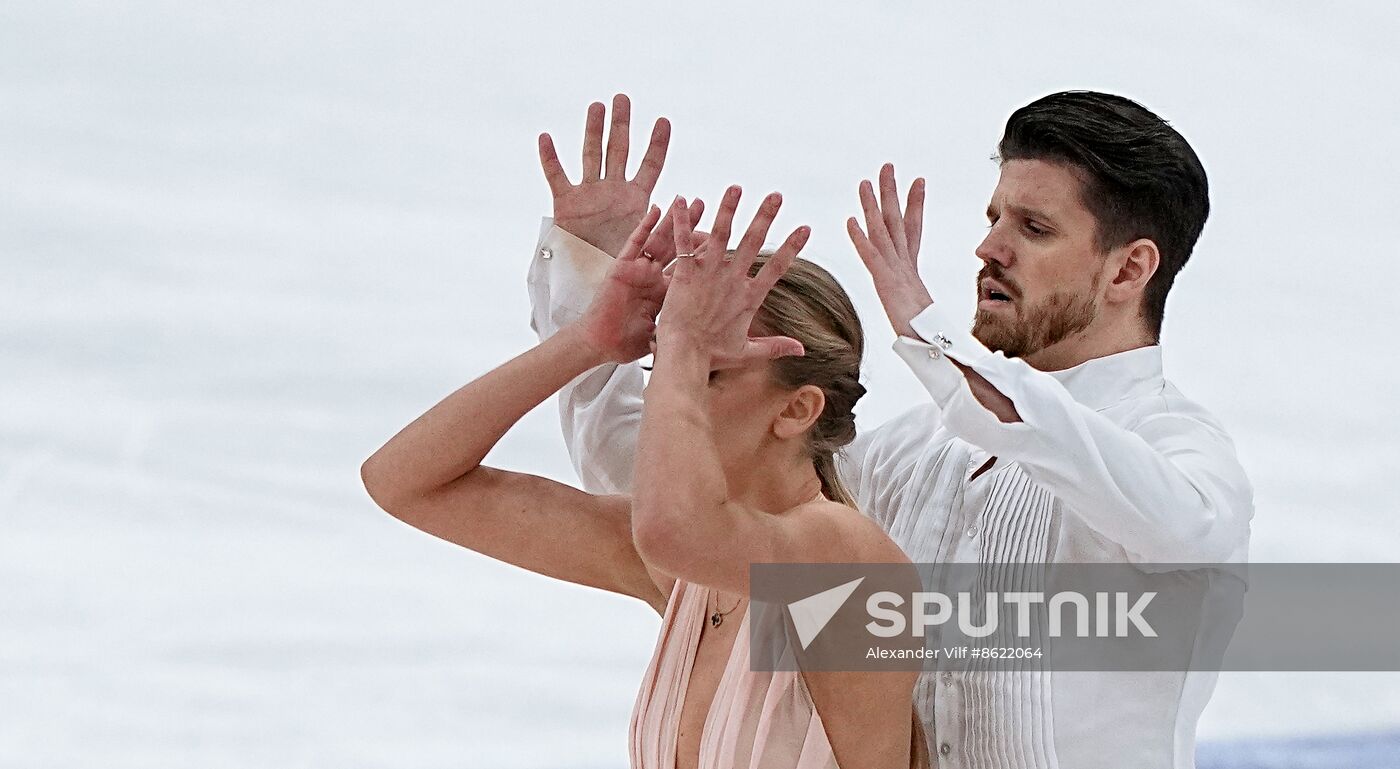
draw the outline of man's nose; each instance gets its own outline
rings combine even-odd
[[[1010,249],[1006,244],[996,225],[993,225],[975,251],[975,255],[985,262],[997,262],[1001,267],[1006,268],[1010,267],[1013,260],[1013,255]]]

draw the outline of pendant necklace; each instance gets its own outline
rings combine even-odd
[[[735,605],[728,610],[723,612],[719,611],[718,600],[718,593],[716,590],[715,605],[715,610],[710,616],[710,623],[713,628],[717,628],[722,624],[724,617],[735,610],[744,601],[742,596],[736,601]]]

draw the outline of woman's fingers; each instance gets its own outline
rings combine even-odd
[[[626,94],[616,94],[612,103],[612,117],[607,144],[605,179],[625,180],[630,140],[630,102]]]
[[[811,229],[804,225],[793,230],[752,279],[747,276],[781,206],[782,196],[773,192],[764,200],[741,241],[730,274],[747,283],[748,289],[762,299],[794,262],[810,237]],[[676,270],[681,269],[680,262],[701,262],[701,257],[679,255],[695,253],[693,248],[700,243],[707,244],[706,261],[723,253],[722,244],[726,243],[741,190],[736,185],[727,190],[719,208],[713,228],[708,237],[693,231],[704,208],[700,201],[688,206],[682,197],[676,197],[667,213],[676,257]],[[724,264],[723,259],[712,259],[706,266]]]
[[[765,197],[739,244],[731,268],[742,276],[747,276],[750,268],[764,243],[770,228],[782,204],[782,196],[775,192]]]
[[[734,215],[742,193],[741,188],[737,185],[731,185],[725,192],[718,207],[715,220],[708,241],[717,259],[722,258],[728,247]]]
[[[751,282],[751,289],[756,299],[755,307],[760,304],[780,278],[795,262],[799,253],[806,244],[810,236],[810,227],[804,225],[795,229],[777,250],[765,263]]]
[[[602,154],[602,134],[606,108],[601,102],[594,102],[588,107],[582,156],[583,164],[583,182],[598,181],[601,176]]]
[[[552,196],[556,198],[565,192],[572,186],[560,162],[550,134],[542,132],[538,139],[538,145],[540,161]]]
[[[673,237],[672,248],[673,257],[672,270],[684,269],[688,271],[694,269],[694,264],[682,265],[682,263],[693,263],[695,259],[694,237],[690,217],[690,210],[683,197],[677,196],[674,200],[668,212],[671,219]],[[681,254],[689,254],[682,258]]]
[[[650,234],[643,248],[643,253],[646,258],[663,266],[671,261],[674,256],[674,236],[673,231],[674,225],[669,206],[665,214],[660,220],[658,225]]]
[[[697,198],[689,205],[689,213],[690,223],[692,228],[697,227],[702,216],[704,211],[705,205],[702,199]]]
[[[643,254],[663,268],[674,260],[677,250],[675,245],[674,224],[670,207],[644,245]],[[697,199],[689,205],[687,216],[691,227],[697,226],[705,208],[702,200]],[[698,245],[703,242],[703,237],[692,231],[691,246],[681,252],[693,252]]]
[[[726,190],[708,238],[692,230],[701,212],[699,207],[687,206],[683,198],[677,198],[669,208],[674,248],[679,252],[671,270],[662,271],[661,280],[669,298],[685,308],[676,322],[695,322],[699,331],[715,335],[716,349],[712,365],[724,368],[761,360],[805,354],[801,343],[789,337],[746,337],[752,319],[768,293],[791,266],[810,237],[810,227],[797,227],[751,279],[748,274],[781,206],[782,196],[774,192],[765,198],[746,229],[732,264],[723,260],[741,191],[736,185]],[[704,256],[685,256],[687,243],[703,243]]]
[[[776,336],[768,337],[749,338],[746,342],[745,348],[741,356],[745,360],[760,360],[764,361],[791,356],[801,356],[805,354],[805,349],[801,342],[789,337]]]
[[[629,237],[617,259],[619,261],[632,261],[641,258],[644,246],[658,222],[661,215],[659,207],[653,205]]]

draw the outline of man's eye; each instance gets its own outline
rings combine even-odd
[[[1032,221],[1028,221],[1025,226],[1027,231],[1034,235],[1044,235],[1049,231]]]

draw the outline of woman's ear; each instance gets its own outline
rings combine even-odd
[[[795,438],[806,433],[821,416],[825,405],[825,395],[821,389],[813,385],[804,385],[789,394],[786,404],[774,421],[772,429],[775,437],[785,440]]]

